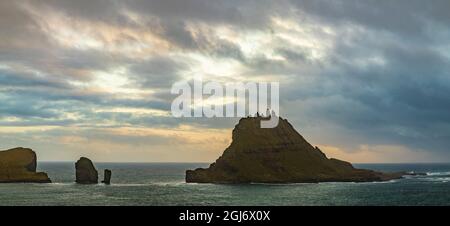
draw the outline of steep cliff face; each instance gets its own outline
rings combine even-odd
[[[233,130],[231,145],[226,149],[221,157],[220,157],[206,169],[187,170],[186,175],[186,182],[209,183],[249,183],[253,182],[268,183],[324,182],[329,181],[345,181],[352,182],[381,181],[399,178],[403,175],[398,173],[394,174],[389,174],[361,169],[355,169],[350,163],[336,159],[329,159],[320,149],[309,144],[292,126],[286,119],[280,118],[279,125],[274,128],[260,128],[260,123],[261,117],[252,118],[248,117],[240,120]]]
[[[30,149],[26,148],[22,148],[18,147],[20,148],[16,148],[3,151],[0,151],[0,183],[26,182],[35,183],[50,183],[51,181],[48,177],[46,173],[40,172],[36,172],[37,160],[35,152]]]

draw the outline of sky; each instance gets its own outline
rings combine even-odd
[[[450,2],[446,0],[423,1],[419,0],[378,1],[372,0],[294,1],[238,0],[26,0],[22,1],[0,0],[0,150],[19,146],[31,148],[37,152],[39,161],[74,161],[83,155],[97,162],[213,162],[231,142],[231,132],[238,118],[173,118],[169,107],[174,97],[169,91],[174,82],[199,76],[213,81],[230,82],[267,81],[280,83],[280,115],[288,120],[312,144],[320,147],[328,156],[354,162],[450,162]]]

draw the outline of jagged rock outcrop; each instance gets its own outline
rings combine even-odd
[[[98,182],[98,173],[93,164],[91,160],[85,157],[81,157],[75,164],[76,172],[76,183],[83,184],[97,184]]]
[[[17,182],[24,183],[51,183],[51,181],[46,173],[42,172],[36,172],[37,162],[37,158],[35,152],[28,148],[19,147],[17,148],[1,151],[0,152],[0,183],[13,183]]]
[[[287,120],[281,118],[277,127],[273,128],[260,128],[260,122],[263,117],[249,117],[241,119],[234,129],[232,135],[232,143],[217,160],[206,169],[198,168],[200,169],[186,171],[186,182],[209,183],[249,183],[253,182],[262,183],[291,183],[314,182],[358,182],[381,181],[394,179],[403,177],[401,173],[394,173],[390,174],[362,169],[356,169],[349,163],[338,159],[328,158],[320,149],[309,144],[292,126]]]
[[[104,172],[104,181],[103,179],[102,183],[109,185],[110,183],[112,172],[111,170],[107,169],[105,169]]]

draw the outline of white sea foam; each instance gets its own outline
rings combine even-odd
[[[43,185],[48,185],[63,186],[67,186],[74,185],[77,183],[73,182],[69,182],[65,183],[59,182],[54,182],[50,183],[47,183]]]
[[[186,184],[186,182],[182,181],[178,181],[176,182],[160,182],[152,183],[152,184],[160,186],[177,186]]]
[[[128,184],[111,184],[106,186],[121,187],[139,187],[146,186],[150,186],[153,184],[149,184],[139,183],[140,184],[135,183],[132,183]]]
[[[442,176],[446,175],[450,176],[450,172],[427,172],[427,174],[426,172],[427,176]]]

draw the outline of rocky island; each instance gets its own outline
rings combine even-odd
[[[101,182],[107,185],[109,185],[111,182],[110,183],[111,179],[112,171],[108,169],[105,169],[104,172],[104,180]]]
[[[318,147],[314,147],[301,136],[286,119],[280,118],[278,126],[274,128],[260,128],[260,121],[266,119],[262,117],[249,117],[241,119],[232,132],[232,142],[219,158],[206,169],[186,170],[186,182],[203,183],[305,183],[328,182],[360,182],[383,181],[401,178],[404,173],[385,173],[362,169],[356,169],[349,162],[327,157]]]
[[[81,184],[97,184],[98,182],[98,172],[95,168],[94,165],[91,160],[85,157],[81,157],[75,164],[76,174],[76,183]]]
[[[1,151],[0,152],[0,183],[52,183],[46,173],[42,172],[36,172],[37,163],[37,159],[36,154],[33,150],[26,148],[19,147],[17,148]]]

